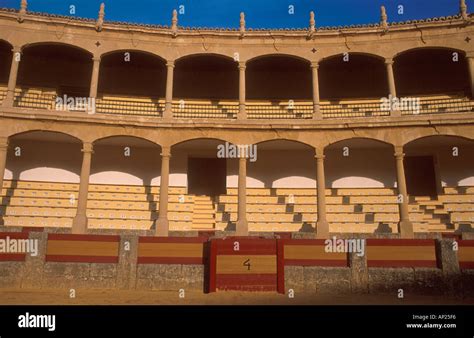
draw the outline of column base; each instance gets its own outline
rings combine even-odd
[[[169,233],[169,220],[166,218],[158,218],[158,220],[156,222],[155,236],[162,237],[168,237]]]
[[[245,120],[247,118],[246,113],[246,105],[244,104],[239,104],[239,111],[237,115],[237,119],[240,120]]]
[[[172,105],[171,103],[165,103],[165,109],[164,109],[162,118],[165,119],[171,119],[173,118]]]
[[[401,111],[399,110],[394,110],[390,112],[390,116],[395,117],[401,117],[402,115]]]
[[[238,236],[247,236],[249,235],[248,226],[248,222],[245,218],[245,220],[238,220],[236,223],[236,228],[235,235]]]
[[[312,119],[315,120],[322,120],[323,118],[322,113],[321,113],[319,105],[318,106],[314,106],[313,109],[313,114]]]
[[[73,220],[72,229],[72,234],[85,234],[87,233],[88,223],[88,219],[86,215],[76,215]]]
[[[316,238],[321,239],[325,239],[329,238],[329,223],[326,221],[318,221],[316,224]]]
[[[13,107],[14,99],[15,98],[11,97],[7,94],[7,95],[3,101],[1,105],[3,107],[7,108],[11,108]]]
[[[400,221],[398,225],[400,236],[402,238],[406,238],[410,239],[414,238],[413,223],[410,221]]]

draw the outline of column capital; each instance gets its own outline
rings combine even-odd
[[[84,142],[83,145],[82,152],[84,153],[88,153],[92,154],[93,152],[93,143],[89,142]]]
[[[310,66],[313,70],[313,68],[318,69],[319,67],[319,62],[317,61],[311,61]]]
[[[470,59],[474,59],[474,51],[467,51],[465,55],[466,55],[466,58]]]
[[[13,46],[11,50],[14,53],[18,53],[22,54],[23,53],[22,48],[21,46]]]
[[[405,153],[403,151],[403,146],[395,146],[394,149],[395,149],[394,156],[398,159],[403,159],[405,155]]]
[[[245,70],[246,68],[246,61],[239,61],[238,64],[238,68],[241,70]]]
[[[167,158],[171,157],[171,147],[167,146],[163,146],[161,150],[160,156],[161,155],[163,157],[169,157]]]
[[[92,59],[94,62],[100,62],[101,60],[101,56],[93,56]]]
[[[324,160],[325,156],[324,153],[324,148],[322,147],[319,147],[315,148],[315,153],[314,157],[319,160]]]
[[[175,66],[175,60],[166,60],[166,65],[167,67],[171,67],[174,68]]]
[[[393,58],[385,58],[385,65],[393,65],[394,63],[394,62]]]

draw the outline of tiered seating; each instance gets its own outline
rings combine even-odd
[[[459,187],[457,188],[444,188],[444,195],[439,196],[439,200],[443,203],[443,209],[449,216],[450,223],[452,223],[456,229],[461,225],[466,225],[474,227],[474,187]]]
[[[0,209],[5,225],[10,226],[45,227],[71,227],[77,209],[78,184],[4,180]],[[359,188],[349,189],[326,189],[327,218],[331,232],[369,233],[378,232],[397,232],[397,224],[399,220],[399,208],[395,189],[382,188],[372,189]],[[89,188],[87,214],[90,228],[121,229],[150,229],[158,218],[159,212],[159,187],[91,184]],[[247,216],[250,231],[298,231],[302,228],[314,228],[317,220],[317,202],[316,189],[286,189],[247,188]],[[237,189],[229,188],[226,195],[218,196],[215,203],[209,196],[197,196],[185,194],[186,187],[171,187],[169,193],[169,209],[168,216],[171,230],[216,230],[232,229],[237,219]],[[461,226],[472,226],[474,222],[474,187],[468,188],[445,188],[444,193],[437,198],[425,197],[411,197],[409,205],[410,219],[413,223],[415,232],[453,232]]]
[[[43,182],[17,181],[4,181],[1,204],[1,209],[5,226],[51,227],[71,227],[73,219],[76,213],[79,184]],[[150,229],[154,222],[158,217],[159,195],[159,187],[129,186],[92,184],[89,188],[87,216],[88,214],[90,228],[131,229]],[[169,211],[168,215],[171,230],[191,230],[193,219],[194,196],[185,194],[185,188],[171,187],[169,193]]]
[[[327,218],[332,232],[373,232],[384,224],[384,229],[391,228],[395,233],[398,220],[398,208],[395,193],[392,189],[326,189]],[[304,227],[314,227],[317,220],[317,204],[316,189],[247,189],[247,217],[251,231],[297,231]],[[237,189],[228,189],[227,195],[219,196],[217,202],[216,229],[225,229],[231,223],[237,221]]]
[[[450,113],[472,112],[474,109],[474,102],[462,93],[453,93],[449,95],[432,95],[428,96],[420,97],[420,101],[419,114],[427,114]],[[417,113],[410,109],[405,109],[402,107],[401,109],[402,115],[410,115]]]
[[[55,109],[56,90],[51,88],[20,88],[16,87],[15,92],[14,105],[21,108],[47,109]]]
[[[126,97],[114,95],[103,95],[96,100],[96,109],[97,113],[128,115],[138,115],[153,116],[157,117],[161,116],[164,109],[165,102],[156,98],[142,97]]]
[[[5,98],[7,94],[7,86],[5,85],[0,85],[0,106],[3,102],[3,101]]]
[[[249,119],[293,119],[297,118],[302,119],[311,119],[313,115],[313,102],[299,102],[287,101],[275,102],[265,101],[251,102],[246,102],[246,114]]]
[[[239,108],[238,102],[234,101],[217,101],[195,100],[182,99],[184,100],[175,100],[173,103],[173,116],[177,118],[205,118],[228,119],[236,118]]]
[[[324,118],[332,118],[355,117],[385,116],[390,115],[390,110],[382,110],[381,102],[380,99],[361,99],[359,100],[349,100],[327,101],[321,101],[320,109],[322,113]]]

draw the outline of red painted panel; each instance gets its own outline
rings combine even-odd
[[[290,266],[314,266],[335,267],[348,267],[349,263],[348,264],[348,260],[324,260],[316,259],[318,260],[312,259],[286,259],[285,261],[284,259],[284,264]]]
[[[204,264],[204,258],[196,257],[138,257],[137,263],[140,264]]]
[[[277,274],[256,274],[252,275],[230,274],[221,274],[216,276],[216,285],[217,289],[222,290],[230,290],[253,291],[277,291]]]
[[[433,239],[367,239],[367,245],[370,246],[434,246],[435,244],[435,240]]]
[[[72,262],[95,263],[118,263],[119,259],[118,257],[100,256],[88,256],[66,255],[47,255],[46,257],[46,261],[49,262]]]
[[[120,240],[120,236],[114,235],[89,235],[67,234],[48,234],[48,240],[56,240],[79,241],[88,241],[111,242],[119,242]]]
[[[25,261],[26,258],[26,254],[18,254],[4,253],[0,253],[0,261]]]
[[[139,237],[139,243],[203,243],[208,241],[208,238],[202,237]]]

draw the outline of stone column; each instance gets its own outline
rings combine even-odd
[[[100,57],[93,57],[93,66],[91,80],[89,97],[91,98],[95,98],[97,97],[98,89],[98,85],[100,66],[100,61],[101,61]]]
[[[238,189],[238,217],[236,227],[236,236],[248,236],[248,223],[246,215],[246,181],[247,163],[247,159],[244,157],[239,157],[239,166]]]
[[[472,98],[474,98],[474,52],[468,52],[466,56],[468,64],[470,80],[470,84],[471,94]]]
[[[3,102],[3,107],[13,107],[15,90],[16,86],[19,66],[21,59],[22,52],[20,47],[14,47],[12,50],[13,55],[12,56],[12,60],[11,64],[9,77],[7,91],[6,96]]]
[[[237,118],[240,119],[246,119],[246,76],[245,78],[246,72],[246,62],[242,61],[238,63],[239,73],[239,112]]]
[[[163,118],[170,119],[173,117],[172,109],[173,91],[173,83],[174,69],[175,65],[174,60],[168,60],[166,64],[167,70],[166,88],[165,105],[165,109],[164,111]]]
[[[395,81],[393,69],[393,66],[394,62],[392,58],[386,58],[385,61],[387,76],[388,85],[389,89],[390,107],[392,107],[392,99],[396,98],[397,96]],[[396,110],[390,109],[392,117],[393,116],[401,116],[401,114],[400,110]]]
[[[88,191],[92,157],[93,151],[93,144],[88,142],[84,142],[82,151],[83,153],[83,158],[80,178],[80,182],[78,198],[77,212],[75,217],[73,221],[72,232],[74,234],[86,234],[88,225],[87,213],[87,209]]]
[[[413,225],[409,218],[408,196],[407,191],[405,174],[404,167],[404,159],[403,146],[396,146],[395,149],[396,166],[397,176],[397,181],[399,205],[399,211],[400,217],[399,228],[400,236],[403,238],[414,238]]]
[[[317,208],[318,218],[316,226],[316,238],[329,238],[329,223],[327,222],[326,211],[325,188],[325,183],[324,160],[324,148],[316,148],[316,153],[315,157],[317,162]]]
[[[159,217],[156,223],[156,229],[155,234],[156,236],[167,237],[169,233],[168,206],[169,175],[170,171],[170,163],[171,151],[170,147],[162,147],[161,158],[162,161],[161,166],[160,193],[159,200]]]
[[[6,138],[0,138],[0,196],[2,191],[3,186],[3,182],[6,165],[7,154],[8,150],[8,139]]]
[[[323,118],[322,114],[320,110],[320,104],[319,83],[319,79],[318,75],[319,63],[317,62],[311,62],[312,78],[312,85],[313,107],[313,119],[321,119]]]

